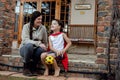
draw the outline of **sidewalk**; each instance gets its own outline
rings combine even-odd
[[[28,77],[21,74],[23,73],[14,72],[4,71],[0,71],[0,75],[11,76],[17,77],[30,78],[35,78],[45,80],[96,80],[94,79],[88,78],[74,77],[68,77],[68,78],[61,76],[57,77],[51,76],[46,76],[48,77],[41,75],[32,77]]]

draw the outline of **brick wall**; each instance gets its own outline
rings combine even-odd
[[[98,12],[97,16],[98,14],[97,19],[98,19],[97,28],[97,47],[96,51],[98,56],[98,58],[96,62],[96,63],[101,64],[106,64],[106,60],[107,54],[106,53],[107,43],[109,35],[108,31],[109,32],[111,17],[111,7],[108,5],[110,5],[109,1],[105,0],[98,0]],[[101,56],[103,57],[100,57]]]
[[[15,10],[14,12],[15,6],[15,0],[0,0],[0,54],[10,54],[11,52],[11,47],[12,43],[11,45],[13,38],[14,25],[15,19]]]
[[[103,64],[107,66],[107,57],[108,59],[107,53],[107,49],[108,45],[107,47],[109,36],[109,31],[111,26],[110,24],[111,20],[112,16],[111,18],[112,10],[112,0],[98,0],[98,17],[97,32],[97,50],[96,48],[97,53],[97,57],[98,57],[96,61],[97,64]],[[112,39],[110,51],[110,60],[112,71],[116,70],[115,69],[115,63],[117,56],[118,49],[117,46],[115,39]],[[116,0],[118,1],[118,5],[120,4],[120,0]]]

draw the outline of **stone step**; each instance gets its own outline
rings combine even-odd
[[[100,71],[101,69],[105,71],[101,71],[104,72],[106,71],[106,66],[102,64],[96,64],[95,62],[97,58],[97,56],[95,55],[84,55],[72,54],[68,54],[69,60],[69,70],[81,72],[81,71],[84,72],[102,72]]]
[[[84,55],[72,54],[68,54],[69,62],[69,66],[68,64],[69,68],[68,73],[67,75],[73,77],[75,76],[80,77],[84,77],[82,76],[89,78],[93,78],[97,80],[99,80],[95,78],[97,77],[98,78],[99,73],[107,73],[107,71],[105,65],[96,64],[95,61],[97,59],[95,55]],[[18,72],[22,72],[23,70],[23,64],[22,59],[20,55],[16,55],[15,54],[11,55],[4,55],[0,56],[0,70],[4,70]],[[62,73],[61,71],[61,75],[63,76],[64,75],[63,72],[63,66],[60,65]],[[39,69],[43,72],[44,68],[43,66]],[[1,64],[2,63],[4,64]]]
[[[12,49],[12,53],[11,51],[12,55],[19,55],[20,54],[19,49],[20,48],[18,48]]]
[[[97,59],[96,55],[84,55],[72,54],[68,54],[69,66],[68,64],[69,70],[69,71],[76,72],[93,72],[100,73],[98,72],[107,73],[106,69],[107,71],[107,69],[105,65],[103,64],[96,64],[95,61]],[[14,55],[16,54],[12,55],[2,55],[0,58],[0,62],[2,63],[3,62],[5,64],[13,66],[23,67],[22,59],[20,55]],[[9,68],[9,70],[12,70],[12,68]],[[2,60],[4,61],[1,61]]]

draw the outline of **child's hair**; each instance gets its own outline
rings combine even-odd
[[[58,19],[53,19],[52,22],[53,20],[57,21],[59,26],[61,26],[60,31],[61,32],[63,32],[64,25],[63,22]],[[53,33],[53,31],[49,32],[52,33]]]

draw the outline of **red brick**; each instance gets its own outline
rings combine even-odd
[[[107,63],[106,59],[101,58],[97,58],[96,63],[99,64],[107,64],[106,61]]]
[[[103,53],[104,52],[104,48],[100,47],[98,47],[96,51],[98,53]]]
[[[98,10],[103,11],[106,9],[104,8],[106,7],[102,6],[98,8]]]
[[[14,61],[16,62],[20,62],[21,59],[19,58],[15,58]]]
[[[98,32],[104,32],[104,26],[98,26]]]
[[[1,55],[0,57],[0,61],[3,61],[4,59]]]
[[[5,3],[7,1],[5,0],[1,0],[1,2]]]
[[[110,26],[110,21],[106,21],[106,20],[103,22],[103,26]]]
[[[103,21],[98,21],[97,27],[98,26],[103,26]]]
[[[97,36],[97,41],[100,42],[107,42],[108,41],[108,37],[103,37]]]
[[[111,20],[111,16],[106,16],[105,19],[106,21],[110,21]]]
[[[99,22],[100,21],[103,21],[104,19],[104,17],[98,17]]]
[[[10,10],[11,9],[9,4],[5,4],[5,8]]]
[[[4,57],[4,63],[8,63],[9,62],[9,58],[8,57]]]
[[[117,54],[110,54],[110,58],[113,59],[117,59]]]
[[[110,50],[110,54],[117,54],[118,52],[118,48],[116,48],[112,47]]]

